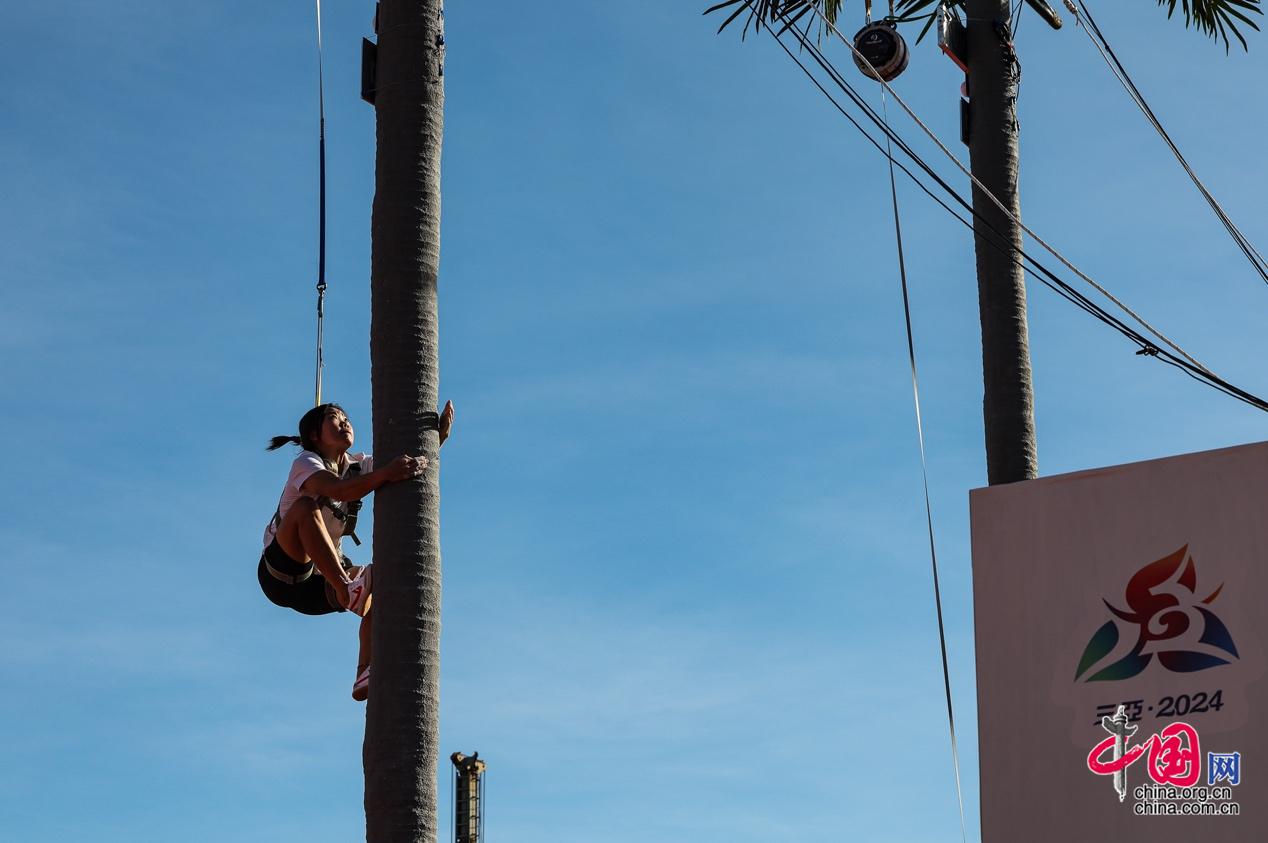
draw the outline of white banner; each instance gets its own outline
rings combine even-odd
[[[1268,442],[974,490],[971,502],[983,843],[1099,841],[1174,843],[1200,841],[1268,841],[1268,690],[1264,681],[1268,604]]]

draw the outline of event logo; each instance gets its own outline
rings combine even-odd
[[[1076,669],[1075,681],[1090,673],[1085,682],[1127,680],[1141,673],[1156,656],[1159,664],[1173,672],[1190,673],[1226,664],[1240,656],[1226,626],[1209,608],[1223,589],[1222,584],[1202,600],[1198,601],[1196,566],[1186,544],[1175,552],[1143,567],[1131,577],[1125,590],[1126,609],[1117,608],[1107,600],[1103,601],[1117,619],[1112,618],[1096,631],[1087,645]],[[1117,648],[1122,637],[1120,626],[1136,634],[1136,641],[1130,652],[1098,670],[1092,671]]]

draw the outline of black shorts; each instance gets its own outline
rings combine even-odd
[[[264,551],[258,567],[258,578],[263,593],[272,603],[309,615],[322,615],[346,610],[331,604],[326,587],[327,581],[314,567],[313,562],[301,563],[291,558],[274,540]],[[289,584],[275,578],[268,570],[265,563],[266,559],[274,569],[291,576],[301,575],[306,571],[311,571],[310,575],[300,582]],[[345,568],[350,564],[345,556],[344,561]]]

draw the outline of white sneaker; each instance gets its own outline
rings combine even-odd
[[[368,611],[372,592],[372,565],[366,565],[358,576],[347,584],[348,605],[347,610],[363,618]]]

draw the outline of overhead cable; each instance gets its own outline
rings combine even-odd
[[[986,227],[992,236],[982,238],[990,247],[1007,254],[1017,263],[1030,266],[1038,275],[1040,281],[1083,310],[1123,334],[1138,346],[1137,354],[1157,358],[1184,371],[1192,377],[1224,393],[1259,409],[1268,411],[1268,402],[1224,380],[1196,361],[1181,349],[1175,354],[1162,348],[1118,317],[1111,314],[1071,286],[1020,247],[1016,247],[928,165],[866,102],[823,54],[815,42],[785,19],[784,26],[778,30],[771,29],[772,36],[809,79],[846,119],[886,157],[894,159],[845,109],[779,37],[785,32],[793,32],[803,52],[807,52],[832,80],[888,138],[950,197]],[[914,174],[898,161],[896,165],[925,193],[971,231],[974,225],[963,218],[937,196]],[[1162,336],[1112,296],[1105,294],[1158,338]],[[1031,232],[1036,241],[1043,241]],[[1094,282],[1094,288],[1104,290]]]
[[[1083,272],[1054,247],[1025,224],[955,156],[941,140],[919,117],[887,81],[878,79],[885,89],[934,143],[972,182],[1003,213],[1017,226],[1031,237],[1071,271],[1107,298],[1155,337],[1198,368],[1210,374],[1208,369],[1093,279]],[[810,7],[814,14],[820,17],[823,24],[839,37],[855,56],[855,60],[865,62],[867,67],[872,67],[869,61],[819,8],[817,3],[812,3]]]
[[[1070,0],[1065,0],[1067,7],[1084,30],[1111,71],[1169,148],[1230,235],[1262,280],[1268,284],[1268,263],[1228,215],[1197,175],[1161,123],[1131,78],[1104,36],[1083,0],[1078,0],[1078,7]]]
[[[962,841],[967,841],[966,823],[958,754],[958,745],[955,726],[947,647],[928,476],[928,468],[918,383],[918,377],[911,316],[910,300],[895,174],[895,164],[887,136],[887,150],[889,161],[889,174],[906,335],[921,463],[924,498],[934,591],[946,707],[948,716],[951,748],[962,837]],[[883,115],[888,125],[887,108],[882,90]]]

